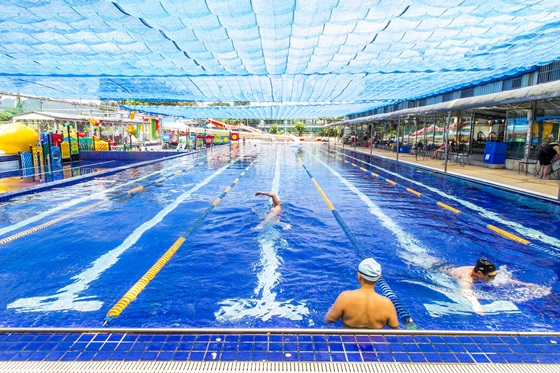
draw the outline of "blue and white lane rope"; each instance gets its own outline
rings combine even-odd
[[[186,240],[211,211],[227,194],[237,183],[241,177],[245,175],[249,168],[253,165],[254,161],[246,167],[239,177],[236,178],[231,185],[227,187],[197,219],[184,234],[179,237],[159,259],[123,296],[108,312],[102,324],[104,326],[108,325],[113,319],[119,316],[122,312],[139,294],[158,273],[171,259]],[[239,159],[233,162],[237,162]]]
[[[357,252],[361,260],[366,259],[367,256],[354,236],[340,215],[317,182],[313,177],[299,156],[294,152],[298,160],[308,175],[318,191],[326,203],[330,210]],[[417,326],[408,312],[400,302],[396,295],[382,276],[377,282],[381,294],[390,299],[395,307],[399,321],[403,324],[405,329],[412,330],[417,330],[419,326]]]
[[[452,212],[464,220],[475,223],[492,231],[507,239],[529,246],[557,258],[560,258],[560,253],[554,250],[541,246],[507,231],[503,229],[487,223],[483,221],[474,215],[463,212],[444,203],[398,183],[373,172],[342,158],[343,163],[347,163],[371,176],[375,177],[390,184],[391,185],[404,190],[417,196],[424,198],[440,207]],[[344,157],[350,157],[344,154],[343,154]]]

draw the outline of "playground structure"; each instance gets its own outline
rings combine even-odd
[[[210,118],[211,119],[207,119],[207,123],[211,124],[229,131],[243,131],[260,134],[266,134],[264,131],[248,126],[242,124],[240,125],[231,125],[224,123],[220,122]]]
[[[67,126],[67,134],[55,132],[56,133],[47,132],[40,134],[26,125],[15,123],[0,126],[0,150],[3,154],[10,155],[17,155],[19,166],[24,177],[45,173],[62,169],[62,162],[66,161],[79,160],[80,146],[80,139],[78,133],[70,131],[70,126]]]
[[[18,124],[8,124],[6,125],[0,126],[0,151],[5,154],[17,154],[28,149],[30,145],[35,145],[39,140],[39,134],[34,130],[24,125]]]

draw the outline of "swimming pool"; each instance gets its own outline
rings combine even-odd
[[[325,328],[322,318],[340,291],[356,288],[356,267],[360,258],[298,160],[298,156],[323,190],[365,252],[381,262],[387,282],[420,329],[473,330],[559,331],[560,306],[558,301],[559,209],[558,205],[401,164],[332,149],[314,144],[295,146],[262,143],[240,148],[240,152],[227,153],[227,148],[139,167],[89,182],[31,196],[0,205],[0,240],[61,216],[72,215],[54,224],[0,245],[1,317],[3,327],[99,327],[110,309],[213,204],[225,189],[232,188],[195,228],[172,258],[110,325],[116,327],[249,328]],[[487,314],[483,317],[474,314],[446,275],[423,268],[434,258],[453,265],[470,265],[483,255],[496,262],[500,270],[496,285],[475,287]],[[277,191],[284,207],[281,221],[287,225],[269,225],[261,230],[254,230],[270,207],[270,201],[253,196],[258,190]],[[510,240],[473,220],[435,205],[432,200],[442,201],[468,215],[532,242],[535,247]],[[382,179],[388,178],[433,199],[421,198]],[[509,278],[540,285],[532,288],[506,283]],[[373,177],[345,160],[383,176]],[[153,185],[132,193],[126,192],[147,183]],[[74,213],[104,200],[102,204],[78,214]],[[164,181],[156,182],[164,175],[170,175]]]
[[[0,194],[18,190],[36,187],[40,185],[44,186],[53,182],[58,182],[85,175],[98,173],[107,170],[124,166],[132,163],[112,160],[107,161],[76,161],[53,166],[47,166],[43,169],[39,169],[29,168],[22,170],[18,168],[8,168],[0,171]]]

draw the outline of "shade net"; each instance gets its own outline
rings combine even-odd
[[[289,103],[309,115],[320,116],[325,106],[335,104],[336,114],[341,115],[458,89],[522,73],[559,59],[560,0],[447,0],[443,1],[357,0],[161,0],[0,0],[0,91],[58,98],[206,101],[250,101],[273,107],[280,103]],[[313,107],[317,110],[315,114],[308,112]]]

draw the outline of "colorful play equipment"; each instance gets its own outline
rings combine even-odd
[[[100,140],[96,140],[95,142],[94,140],[94,150],[97,151],[109,151],[109,143],[105,141]]]
[[[64,141],[60,144],[62,159],[64,161],[70,160],[71,158],[70,146],[68,142]]]
[[[22,177],[27,178],[32,177],[42,179],[56,180],[63,177],[62,161],[70,161],[79,159],[79,140],[75,133],[70,133],[70,128],[66,127],[61,131],[39,133],[25,125],[19,124],[8,124],[10,125],[0,126],[0,149],[7,154],[19,154],[19,161],[22,172]],[[69,132],[66,136],[64,132]]]
[[[40,136],[36,131],[25,125],[21,124],[8,124],[0,126],[0,149],[6,154],[17,154],[21,152],[29,150],[29,146],[35,146],[40,140]]]
[[[94,150],[93,143],[93,139],[89,137],[83,137],[85,138],[81,138],[80,141],[79,146],[80,150],[85,151],[90,150],[90,151]]]
[[[198,135],[197,136],[195,146],[196,150],[201,150],[203,148],[204,144],[204,136],[200,134]]]

